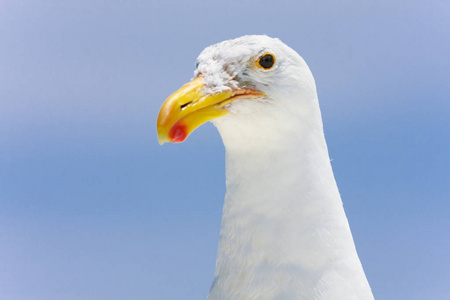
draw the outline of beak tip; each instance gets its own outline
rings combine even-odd
[[[163,132],[160,132],[158,129],[158,135],[157,133],[158,139],[158,141],[159,145],[163,145],[165,143],[169,141],[167,136],[168,135]]]

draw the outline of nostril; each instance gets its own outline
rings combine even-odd
[[[191,100],[190,102],[186,102],[188,103],[183,104],[180,106],[181,110],[186,109],[184,108],[193,102]]]

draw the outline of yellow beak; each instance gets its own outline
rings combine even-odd
[[[182,142],[197,128],[204,123],[213,119],[226,115],[229,111],[224,107],[233,101],[238,99],[263,97],[264,93],[248,88],[232,90],[230,89],[217,93],[211,94],[204,93],[205,82],[204,77],[199,76],[183,86],[165,101],[160,110],[157,121],[157,128],[159,143],[162,144],[169,141],[175,143]]]

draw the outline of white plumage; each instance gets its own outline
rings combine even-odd
[[[279,40],[263,36],[245,36],[208,47],[200,54],[195,75],[205,77],[204,93],[216,93],[224,90],[247,87],[263,92],[265,97],[232,101],[226,108],[230,113],[212,121],[219,131],[226,149],[226,191],[216,266],[215,278],[208,296],[208,300],[229,299],[251,299],[366,300],[374,299],[357,254],[332,170],[323,131],[322,122],[314,79],[306,63],[297,53]],[[255,60],[265,53],[271,53],[277,59],[272,69],[255,68]]]

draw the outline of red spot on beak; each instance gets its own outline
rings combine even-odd
[[[187,127],[183,124],[180,122],[176,122],[169,131],[169,137],[172,142],[177,143],[183,142],[187,137],[188,133],[187,131]]]

